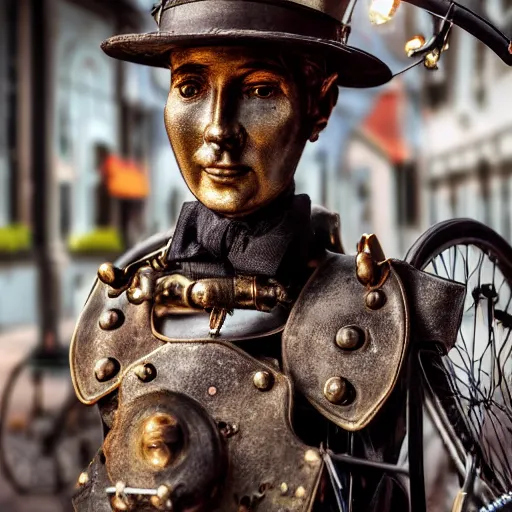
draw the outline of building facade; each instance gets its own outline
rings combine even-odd
[[[50,60],[53,97],[52,169],[50,186],[56,204],[52,206],[50,223],[55,243],[52,249],[61,269],[60,295],[62,316],[76,315],[81,307],[100,262],[113,258],[122,245],[129,247],[152,232],[169,228],[175,220],[181,202],[186,196],[164,129],[163,112],[169,81],[169,72],[132,65],[108,58],[98,46],[101,41],[114,34],[154,29],[149,13],[153,4],[151,0],[117,0],[110,2],[95,0],[52,0],[50,13],[53,32]],[[38,86],[37,77],[31,76],[30,0],[8,0],[0,4],[0,110],[8,115],[0,117],[0,286],[10,291],[0,298],[0,329],[37,321],[36,270],[29,243],[13,246],[20,233],[29,234],[32,228],[32,194],[37,193],[33,188],[31,153],[32,123],[41,123],[31,114],[31,91]],[[115,194],[104,167],[106,157],[113,157],[126,165],[117,166],[122,183],[130,183],[129,172],[145,174],[135,180],[132,188],[144,182],[149,193],[142,195],[131,189],[124,195]],[[113,239],[120,240],[120,246],[113,244]]]
[[[424,113],[423,121],[424,131],[422,154],[424,182],[423,195],[428,206],[424,220],[425,226],[453,217],[468,217],[476,219],[492,227],[508,240],[512,241],[512,96],[512,71],[495,55],[481,43],[462,30],[454,30],[451,37],[449,50],[443,54],[439,70],[427,76],[423,85]],[[484,14],[494,21],[506,34],[512,35],[512,0],[488,0],[481,4]]]

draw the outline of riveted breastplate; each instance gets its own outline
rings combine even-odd
[[[71,346],[71,364],[74,385],[81,402],[101,405],[107,433],[100,454],[92,463],[74,501],[76,511],[144,510],[306,511],[325,500],[322,480],[325,467],[320,445],[309,445],[296,436],[292,419],[294,397],[301,396],[325,418],[347,431],[358,431],[371,423],[395,387],[413,332],[420,333],[423,340],[452,344],[455,339],[464,290],[461,286],[423,274],[400,262],[391,262],[377,284],[365,283],[358,274],[356,257],[327,253],[297,298],[288,297],[278,283],[244,275],[232,280],[204,280],[194,282],[169,273],[150,258],[143,259],[128,280],[112,268],[104,270],[103,281],[97,281],[81,316]],[[275,342],[282,357],[271,358],[243,349],[247,344],[256,345]],[[439,317],[439,311],[448,305],[452,314]]]

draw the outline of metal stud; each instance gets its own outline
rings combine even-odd
[[[120,369],[120,363],[114,358],[109,357],[103,358],[96,362],[94,370],[96,378],[99,382],[104,382],[110,380],[117,375]]]
[[[308,449],[305,453],[304,457],[304,461],[309,464],[311,465],[315,465],[319,463],[320,463],[321,459],[320,455],[317,450],[312,449]]]
[[[306,491],[304,487],[303,486],[299,486],[296,490],[295,493],[295,497],[300,498],[304,498],[306,495]]]
[[[256,388],[262,391],[267,391],[272,387],[273,383],[273,377],[269,372],[265,371],[259,371],[254,374],[253,381]]]
[[[87,484],[89,481],[89,476],[87,472],[82,472],[79,476],[77,483],[79,486],[83,486]]]
[[[361,346],[364,340],[364,333],[358,328],[354,326],[347,326],[342,328],[337,332],[335,340],[338,347],[344,350],[351,350]]]
[[[170,500],[171,493],[171,489],[165,485],[160,485],[157,489],[157,494],[151,497],[150,501],[153,507],[161,511],[169,511],[173,509],[171,498]]]
[[[112,309],[103,312],[100,316],[99,321],[99,325],[102,330],[110,330],[114,329],[118,327],[122,324],[124,320],[124,316],[122,312],[116,309]]]
[[[325,397],[330,403],[337,404],[343,401],[346,397],[348,392],[348,388],[346,380],[340,377],[330,377],[325,383],[323,391]]]
[[[283,496],[287,494],[288,492],[288,486],[286,482],[282,482],[280,485],[280,491]]]
[[[157,373],[156,369],[152,364],[148,363],[144,363],[136,366],[134,372],[139,379],[143,382],[150,382],[156,378]]]
[[[372,310],[377,310],[381,308],[385,305],[386,301],[386,296],[382,290],[375,290],[368,293],[365,300],[367,307]]]

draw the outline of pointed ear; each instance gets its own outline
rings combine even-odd
[[[324,80],[316,106],[312,115],[312,131],[309,139],[312,143],[318,140],[320,132],[326,127],[329,118],[338,98],[338,89],[337,84],[338,74],[334,73]]]

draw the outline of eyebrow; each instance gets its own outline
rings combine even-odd
[[[256,61],[251,61],[241,67],[241,69],[253,71],[273,71],[278,73],[282,75],[286,73],[286,69],[281,65],[276,62],[271,61],[255,60]]]
[[[171,69],[172,74],[176,75],[185,74],[201,74],[206,71],[208,67],[204,65],[200,64],[195,64],[187,63],[178,67],[174,70]]]
[[[253,60],[255,61],[250,61],[242,65],[240,69],[247,72],[258,71],[271,71],[276,72],[282,75],[286,74],[286,71],[284,67],[276,62],[261,60]],[[171,70],[174,75],[193,74],[202,74],[206,72],[210,66],[197,63],[185,63],[173,70]]]

